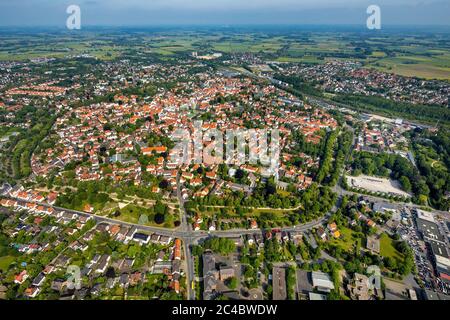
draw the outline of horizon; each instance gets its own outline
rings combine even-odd
[[[59,26],[64,27],[68,15],[65,11],[69,5],[77,5],[81,8],[82,26],[150,26],[173,25],[319,25],[364,25],[368,16],[366,10],[368,6],[374,4],[380,6],[383,25],[414,26],[450,26],[450,2],[441,0],[379,0],[375,2],[367,0],[281,0],[276,3],[264,0],[251,0],[241,3],[237,0],[220,0],[213,2],[202,0],[193,1],[169,0],[155,0],[151,1],[137,0],[130,0],[125,3],[118,0],[80,0],[76,1],[68,0],[62,0],[57,2],[48,0],[18,0],[11,3],[0,0],[0,26],[5,27],[27,26],[31,27],[48,26]]]
[[[0,25],[0,31],[25,31],[33,33],[32,31],[39,32],[43,30],[48,31],[59,32],[78,33],[102,30],[133,31],[156,30],[167,31],[165,30],[194,31],[199,30],[214,29],[222,31],[234,31],[238,30],[251,31],[283,31],[288,30],[292,32],[306,31],[313,32],[352,32],[375,33],[379,34],[393,32],[416,32],[425,33],[429,32],[450,33],[450,25],[422,25],[390,24],[384,24],[380,30],[367,30],[366,25],[360,24],[265,24],[214,24],[150,24],[144,25],[134,24],[118,25],[83,25],[79,30],[68,30],[66,26],[56,25],[41,25],[37,26],[27,25],[22,26],[6,25]]]

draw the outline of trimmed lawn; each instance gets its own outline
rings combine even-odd
[[[339,229],[339,230],[341,234],[340,238],[336,239],[334,238],[330,240],[331,244],[339,246],[344,251],[348,251],[346,252],[353,250],[354,245],[357,240],[361,246],[361,242],[360,239],[356,237],[356,232],[348,228],[344,227],[343,227]]]
[[[150,211],[146,208],[139,207],[132,204],[126,206],[120,210],[121,214],[118,218],[117,216],[116,219],[132,223],[138,223],[140,215],[145,214],[150,215]],[[149,221],[151,218],[150,216]]]
[[[148,208],[144,208],[133,204],[129,204],[120,210],[121,214],[120,216],[114,218],[121,221],[138,224],[140,216],[143,214],[148,216],[148,222],[144,225],[161,227],[168,228],[174,228],[174,221],[178,217],[175,215],[170,213],[166,215],[166,220],[163,224],[159,225],[154,222],[154,215],[153,211]]]
[[[394,240],[391,238],[385,233],[383,233],[380,238],[380,255],[384,257],[389,257],[402,260],[404,258],[402,254],[395,248],[394,244]]]

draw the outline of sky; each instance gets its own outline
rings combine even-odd
[[[69,5],[78,5],[81,10],[81,26],[139,26],[170,25],[230,25],[291,24],[306,25],[310,24],[323,25],[365,25],[368,15],[365,11],[370,4],[378,5],[381,10],[382,25],[450,25],[450,0],[0,0],[0,26],[65,26],[68,15],[65,11]]]

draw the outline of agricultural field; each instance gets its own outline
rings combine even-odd
[[[377,60],[377,62],[371,64],[378,70],[402,75],[411,77],[412,76],[428,79],[450,79],[450,54],[447,53],[442,55],[429,57],[420,55],[416,56],[399,56],[392,58],[384,58]]]
[[[294,63],[320,64],[330,60],[352,60],[361,62],[367,67],[401,75],[425,78],[450,80],[450,51],[447,36],[438,34],[430,37],[410,35],[402,37],[390,34],[371,35],[348,32],[321,32],[317,30],[280,32],[274,34],[262,32],[246,32],[222,29],[207,32],[187,30],[180,31],[144,29],[131,35],[124,36],[123,31],[115,30],[110,34],[103,32],[94,38],[95,30],[84,31],[82,36],[74,37],[67,33],[60,34],[57,32],[49,33],[44,43],[35,37],[25,36],[19,41],[12,37],[0,35],[0,61],[7,60],[20,61],[37,58],[62,58],[70,56],[87,55],[93,56],[100,60],[112,60],[132,54],[130,47],[141,55],[158,57],[163,61],[171,57],[196,51],[202,53],[220,52],[224,54],[243,53],[261,54],[267,61]]]

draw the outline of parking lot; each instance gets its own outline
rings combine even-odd
[[[449,292],[447,287],[440,279],[435,276],[433,265],[431,261],[431,256],[425,242],[421,238],[415,224],[409,216],[408,218],[408,225],[400,224],[397,231],[400,236],[406,241],[412,249],[414,254],[415,262],[417,268],[418,276],[423,283],[425,289],[436,291],[447,294]]]
[[[347,182],[351,187],[360,188],[374,192],[378,192],[388,194],[405,197],[410,197],[411,195],[401,189],[400,185],[398,181],[389,179],[369,176],[361,175],[357,177],[347,176]]]

